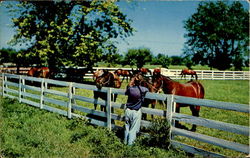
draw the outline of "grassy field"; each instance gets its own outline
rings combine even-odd
[[[142,139],[137,141],[134,146],[127,146],[123,144],[121,139],[113,132],[109,131],[105,128],[89,125],[86,120],[76,119],[67,120],[68,119],[57,114],[48,112],[44,110],[40,110],[37,108],[18,103],[17,101],[9,99],[4,99],[0,97],[0,116],[1,124],[0,133],[1,131],[0,140],[1,145],[0,152],[0,157],[52,157],[66,157],[70,158],[81,157],[153,157],[186,157],[184,152],[172,149],[168,150],[142,145]]]
[[[221,101],[238,103],[247,104],[249,103],[249,81],[228,81],[206,80],[199,81],[204,85],[205,89],[205,98],[208,99]],[[107,147],[111,149],[111,153],[102,154],[103,153],[96,153],[89,147],[91,144],[86,143],[80,135],[81,141],[84,141],[87,145],[86,149],[89,149],[87,152],[84,152],[80,149],[76,149],[79,153],[83,152],[85,154],[83,157],[93,156],[128,157],[133,156],[146,157],[150,155],[153,157],[163,157],[174,156],[176,153],[173,151],[163,151],[159,149],[153,149],[157,150],[157,154],[153,155],[151,149],[145,149],[138,144],[138,155],[125,155],[130,149],[122,144],[120,139],[116,137],[111,139],[117,139],[119,143],[119,148],[121,148],[123,155],[119,155],[113,147]],[[249,114],[246,114],[228,111],[202,107],[200,113],[201,117],[220,121],[242,125],[249,126]],[[249,144],[249,137],[207,128],[203,127],[198,127],[196,132],[200,133],[244,144]],[[242,157],[246,155],[237,152],[233,152],[229,150],[217,147],[182,137],[178,137],[177,139],[183,142],[203,148],[207,149],[211,151],[220,153],[232,157]],[[93,98],[93,92],[88,90],[77,89],[76,92],[77,95],[81,95],[87,97]],[[93,104],[77,101],[77,104],[86,107],[93,108]],[[126,103],[126,96],[120,95],[119,94],[117,102]],[[60,117],[54,124],[58,125],[65,124],[58,121],[62,118],[62,122],[66,122],[71,121],[64,118],[64,117]],[[56,137],[63,134],[71,131],[67,129],[58,129],[61,133],[55,133]],[[52,89],[67,92],[68,88],[58,87],[52,87]],[[181,113],[191,114],[189,108],[182,108]],[[36,136],[40,139],[47,140],[50,145],[51,141],[49,137],[43,138],[43,136]],[[59,156],[68,156],[71,151],[65,149],[61,149],[68,152],[63,155],[58,155]],[[49,96],[55,98],[62,100],[64,98],[53,95]],[[123,110],[115,110],[115,113],[123,114]],[[106,140],[107,142],[101,141],[102,146],[110,146],[104,143],[110,142]],[[51,124],[47,124],[45,129],[48,128],[48,129],[53,128]],[[161,105],[157,104],[157,108],[162,109],[166,108]],[[127,84],[125,81],[122,85],[122,87],[124,90]],[[11,138],[9,146],[17,138]],[[122,126],[123,122],[116,121],[116,124]],[[47,156],[56,156],[57,152],[52,152],[52,154]],[[80,125],[79,131],[83,131],[86,129],[80,129],[85,126]],[[177,153],[176,157],[184,157],[183,152],[179,156]],[[68,141],[70,136],[62,136],[67,138],[64,143]],[[42,115],[48,114],[46,112],[42,112]],[[93,128],[94,131],[96,128],[88,126],[88,128]],[[106,130],[101,128],[97,128],[98,130]],[[39,127],[33,127],[30,129],[35,129]],[[191,125],[185,124],[186,126],[191,127]],[[58,144],[53,146],[60,146],[58,141]],[[54,135],[52,130],[51,137]],[[6,130],[9,128],[6,124]],[[20,146],[18,150],[21,150],[21,144]],[[57,119],[59,116],[55,114]],[[56,140],[56,138],[52,138],[52,140]],[[74,153],[72,156],[77,153],[73,151]],[[52,118],[45,121],[52,120]],[[41,117],[40,115],[35,117]],[[37,121],[40,123],[43,121]],[[16,130],[11,128],[10,130]],[[55,151],[60,149],[54,149]],[[29,158],[32,155],[28,155]],[[27,131],[29,129],[24,129]],[[32,157],[39,156],[36,155]],[[7,144],[8,151],[9,149]]]

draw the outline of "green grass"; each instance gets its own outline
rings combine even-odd
[[[205,80],[201,80],[201,82],[205,88],[205,98],[207,99],[221,101],[238,103],[245,104],[249,104],[249,81],[235,81]],[[200,116],[204,118],[225,122],[247,126],[249,126],[249,114],[246,114],[237,112],[222,110],[211,108],[201,107]],[[222,131],[198,126],[196,132],[208,135],[244,144],[249,144],[249,139],[247,136],[243,136]],[[216,152],[232,157],[239,157],[244,156],[244,154],[217,147],[209,144],[203,143],[186,138],[182,137],[178,137],[177,139],[188,144],[215,152]],[[89,90],[76,89],[76,94],[91,98],[93,98],[93,92]],[[93,109],[93,104],[77,101],[78,105],[87,107]],[[117,101],[117,102],[122,103],[126,103],[127,97],[123,95],[119,95]],[[181,113],[192,114],[187,106],[181,109]],[[55,90],[67,92],[67,88],[59,87],[51,87]],[[119,109],[115,109],[115,113],[122,115],[124,110]],[[49,96],[63,101],[63,97],[53,95]],[[84,156],[92,156],[96,154],[92,150],[88,151],[89,155]],[[157,104],[157,109],[166,109],[161,105]],[[118,121],[114,122],[118,125],[123,126],[123,122]],[[124,90],[127,84],[125,80],[122,87]],[[114,153],[113,157],[122,157],[125,155],[115,155]],[[153,155],[153,157],[157,157],[160,155],[162,156],[163,152],[158,155]],[[63,123],[65,120],[70,121],[61,116],[60,119],[63,118]],[[135,155],[138,156],[143,157],[146,155]],[[191,125],[185,124],[186,126],[191,127]],[[97,156],[102,156],[100,152]],[[140,151],[139,153],[144,153],[144,151]],[[50,125],[46,125],[46,127],[50,127]],[[32,127],[33,130],[37,127]],[[140,145],[138,148],[142,148]],[[121,151],[123,153],[127,151]],[[54,107],[55,105],[50,104]],[[46,113],[48,112],[44,112],[43,115]],[[59,129],[63,132],[64,130]],[[51,156],[56,156],[54,155],[48,155]],[[186,82],[182,80],[181,82]],[[59,117],[58,115],[55,116]]]
[[[116,136],[114,132],[109,131],[105,128],[88,125],[87,120],[74,119],[70,120],[57,114],[48,112],[44,110],[40,110],[37,108],[18,103],[17,101],[9,99],[4,99],[0,97],[0,115],[1,124],[0,133],[1,131],[0,140],[1,140],[0,157],[75,157],[186,157],[183,152],[175,150],[169,150],[151,147],[148,147],[141,145],[139,140],[134,146],[127,146],[123,144],[119,137]]]

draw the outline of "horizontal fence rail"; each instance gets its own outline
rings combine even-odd
[[[0,93],[2,96],[17,99],[21,102],[49,111],[58,113],[69,118],[76,117],[80,117],[88,119],[93,124],[107,127],[108,129],[117,128],[122,128],[118,126],[111,120],[124,121],[124,114],[120,115],[112,112],[112,108],[119,109],[125,109],[125,104],[111,101],[111,94],[125,95],[125,90],[112,88],[103,87],[101,90],[96,88],[96,86],[84,84],[46,79],[2,73],[0,77],[1,84],[0,85]],[[189,115],[177,113],[175,111],[175,107],[176,103],[204,106],[205,107],[227,110],[250,114],[249,106],[244,104],[240,104],[201,99],[154,93],[147,93],[145,98],[166,101],[167,109],[163,110],[159,109],[154,109],[143,107],[141,112],[151,115],[165,117],[171,124],[171,144],[176,147],[179,147],[184,150],[196,154],[201,154],[205,156],[223,157],[223,155],[185,144],[176,140],[175,141],[175,136],[182,136],[217,146],[244,153],[249,154],[249,146],[210,136],[177,128],[173,125],[175,120],[209,128],[216,129],[241,135],[249,136],[249,127],[245,126],[227,123]],[[83,96],[76,94],[76,89],[84,89],[92,91],[98,91],[106,93],[108,99],[106,100],[96,99]],[[96,110],[83,106],[78,102],[83,102],[102,105],[106,107],[106,112]],[[141,125],[146,127],[150,126],[151,122],[147,120],[142,120]],[[51,86],[61,87],[64,91],[48,88]],[[104,118],[104,120],[97,119],[90,116],[91,115],[98,116]],[[52,107],[50,104],[56,105]],[[55,96],[52,99],[51,95]],[[87,114],[89,115],[83,115],[82,113]]]
[[[199,80],[250,80],[250,72],[248,71],[229,71],[209,70],[195,70],[197,74]],[[191,77],[190,75],[186,75],[186,78],[180,76],[182,70],[180,69],[171,69],[161,68],[161,74],[169,77],[173,79],[191,79]],[[7,67],[1,68],[0,66],[0,73],[6,73],[17,74],[17,68],[15,67]],[[101,67],[93,67],[94,72],[95,71],[98,69],[105,69],[110,71],[114,71],[118,69],[129,70],[134,70],[131,68],[119,68]],[[19,73],[25,75],[26,75],[28,71],[31,67],[20,67],[19,69]],[[89,79],[93,78],[93,74],[89,71],[84,75],[84,78],[88,78]],[[56,78],[59,76],[66,76],[65,72],[60,72],[55,76]],[[75,69],[83,69],[86,67],[77,67]],[[152,73],[154,69],[150,69],[151,71]],[[76,78],[78,77],[80,76],[76,76]]]

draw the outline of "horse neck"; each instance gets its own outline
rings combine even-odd
[[[163,81],[162,85],[163,83],[162,88],[164,92],[164,93],[168,94],[172,94],[172,91],[174,88],[175,81],[174,81],[168,77],[162,76],[161,75],[162,83]]]

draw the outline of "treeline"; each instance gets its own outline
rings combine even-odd
[[[191,69],[193,65],[194,66],[198,64],[189,57],[184,55],[182,55],[176,56],[178,55],[169,56],[166,54],[162,53],[156,54],[156,55],[151,52],[149,48],[140,48],[136,49],[129,49],[128,52],[124,52],[123,54],[118,54],[118,53],[111,56],[105,55],[104,54],[101,61],[100,59],[100,62],[105,63],[110,66],[115,66],[119,65],[126,66],[142,68],[145,65],[158,65],[162,67],[167,68],[171,65],[180,65],[185,66]],[[0,65],[4,63],[14,63],[18,66],[29,66],[33,65],[44,66],[48,66],[46,65],[41,65],[40,62],[39,57],[35,57],[31,58],[28,55],[27,57],[22,55],[26,50],[21,50],[17,51],[11,48],[3,48],[1,49],[0,50]],[[250,61],[246,59],[242,65],[244,67],[248,67]],[[102,66],[95,62],[94,66]],[[69,65],[63,65],[66,66],[71,66]],[[203,66],[206,65],[205,63]]]
[[[141,48],[137,49],[129,49],[128,52],[122,54],[118,54],[118,53],[112,56],[110,56],[104,55],[101,62],[108,63],[108,65],[112,66],[121,65],[123,66],[128,65],[132,67],[135,66],[139,68],[143,67],[145,65],[160,65],[163,67],[168,68],[170,64],[171,65],[187,65],[185,66],[190,67],[193,65],[191,61],[187,58],[180,56],[169,56],[165,54],[161,53],[155,55],[147,48]],[[34,58],[26,57],[19,54],[23,54],[22,53],[27,50],[21,50],[17,51],[13,49],[9,48],[3,48],[1,49],[0,50],[0,64],[7,63],[14,63],[19,66],[28,66],[36,64],[36,65],[40,65],[39,62],[39,58],[32,57]],[[94,66],[98,66],[97,62]]]

